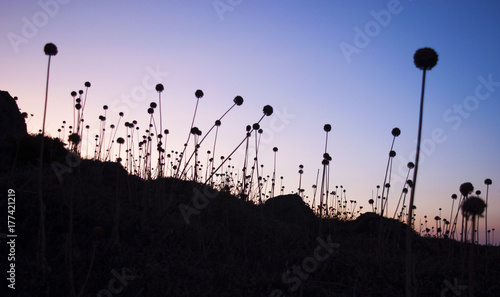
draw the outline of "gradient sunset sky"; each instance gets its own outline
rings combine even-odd
[[[427,73],[422,141],[423,145],[415,200],[418,226],[423,215],[429,216],[429,226],[435,226],[434,218],[442,207],[442,218],[449,218],[453,192],[459,195],[459,185],[470,181],[485,199],[485,178],[493,179],[489,194],[489,227],[498,229],[500,225],[500,45],[500,4],[496,1],[465,2],[408,0],[400,1],[252,1],[248,0],[166,1],[122,1],[42,0],[38,1],[4,1],[0,14],[1,55],[0,88],[19,98],[17,102],[21,110],[34,115],[27,124],[29,131],[35,133],[41,128],[45,89],[47,60],[42,47],[52,41],[60,52],[52,58],[46,132],[54,137],[63,120],[72,122],[72,91],[83,89],[85,80],[91,82],[86,109],[86,123],[96,135],[103,104],[108,104],[108,125],[117,122],[119,112],[126,113],[116,136],[125,136],[124,121],[137,120],[142,129],[149,123],[148,104],[159,99],[154,87],[160,81],[166,89],[162,94],[163,125],[170,130],[167,150],[181,150],[189,129],[196,100],[193,92],[200,88],[206,94],[200,101],[195,125],[204,133],[230,107],[235,96],[240,94],[245,100],[242,106],[234,108],[223,120],[219,132],[217,154],[227,156],[244,137],[246,125],[255,123],[262,115],[262,107],[269,103],[276,113],[260,122],[264,130],[259,155],[260,163],[264,164],[264,175],[272,175],[273,147],[278,147],[277,176],[284,176],[285,193],[298,190],[298,164],[304,164],[303,187],[307,196],[312,197],[312,188],[321,165],[325,139],[324,124],[332,124],[327,152],[332,156],[330,187],[344,185],[348,200],[355,200],[367,210],[372,210],[368,202],[377,184],[382,186],[394,126],[402,130],[395,142],[395,157],[388,211],[392,217],[406,174],[406,164],[415,157],[422,72],[413,65],[413,55],[418,48],[427,47],[435,49],[439,56],[437,66]],[[242,164],[243,147],[233,157],[232,165]],[[200,151],[211,150],[213,136]],[[480,220],[481,244],[484,236],[484,220]],[[500,242],[500,229],[495,236],[496,243]]]

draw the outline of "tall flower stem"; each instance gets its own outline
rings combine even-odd
[[[275,197],[274,196],[275,183],[276,173],[276,154],[278,150],[278,148],[276,147],[273,148],[274,156],[274,163],[272,179],[271,190],[271,198]]]
[[[392,170],[392,160],[395,155],[395,153],[393,150],[394,145],[396,137],[398,137],[399,136],[401,132],[399,128],[396,127],[392,129],[391,133],[393,136],[392,144],[391,145],[390,152],[388,160],[384,179],[383,186],[382,194],[381,207],[381,216],[385,215],[384,214],[384,211],[388,202],[388,199],[389,193],[384,197],[386,185],[389,183],[390,185],[390,175],[389,170],[393,171]],[[389,172],[389,179],[387,182],[388,174]],[[386,199],[385,203],[383,202],[384,198]],[[389,188],[386,190],[389,191]]]
[[[487,187],[486,194],[486,200],[485,217],[485,240],[487,246],[488,244],[488,232],[487,221],[488,205],[488,201],[489,187],[492,183],[492,180],[488,178],[484,181]]]
[[[424,95],[425,85],[426,69],[424,69],[423,74],[421,94],[420,107],[419,117],[418,136],[416,152],[415,166],[414,170],[413,179],[413,186],[411,192],[409,206],[408,216],[407,221],[406,244],[407,249],[406,250],[406,296],[410,297],[414,295],[412,291],[415,289],[413,281],[413,265],[411,239],[411,234],[413,223],[412,221],[413,217],[413,209],[416,186],[417,181],[417,177],[419,165],[419,161],[421,138],[422,123],[423,111]]]
[[[217,120],[216,120],[214,124],[199,142],[198,145],[201,146],[201,145],[205,139],[210,133],[214,128],[216,128],[216,132],[218,131],[218,127],[221,125],[221,121],[226,114],[235,106],[237,105],[239,106],[243,104],[243,98],[240,96],[236,96],[233,100],[234,104]],[[186,163],[189,164],[190,161],[195,153],[196,152],[193,152]],[[214,151],[213,149],[214,155],[214,159],[215,157],[215,142],[214,145]],[[215,141],[216,143],[217,136],[216,134]],[[183,171],[186,170],[186,166]],[[182,176],[182,172],[180,175]]]
[[[46,248],[45,219],[46,209],[43,197],[43,164],[44,142],[45,125],[48,97],[49,78],[50,70],[51,56],[55,56],[58,51],[56,46],[51,43],[45,44],[44,50],[45,54],[49,56],[48,62],[47,75],[44,109],[41,138],[40,146],[38,187],[40,220],[39,233],[38,243],[40,248],[39,254],[41,265],[42,274],[45,278],[46,270],[46,256],[45,258]]]
[[[162,152],[161,143],[162,135],[161,133],[163,132],[162,119],[161,97],[161,93],[164,89],[164,88],[162,84],[157,84],[155,88],[158,93],[159,97],[158,102],[159,107],[160,125],[160,134],[157,134],[157,139],[159,147],[158,148],[158,177],[163,177],[163,165],[164,149]]]
[[[414,62],[415,66],[423,71],[423,72],[419,118],[418,135],[415,164],[413,181],[413,185],[410,197],[409,209],[407,222],[406,243],[406,278],[405,282],[406,288],[406,297],[410,297],[415,295],[415,281],[414,277],[411,240],[412,225],[414,200],[416,188],[420,150],[423,110],[425,83],[426,71],[432,69],[437,64],[438,56],[434,50],[430,48],[423,48],[416,51],[414,55]]]
[[[184,156],[187,146],[189,142],[191,133],[191,129],[193,128],[195,120],[199,102],[199,99],[203,97],[205,95],[204,94],[201,90],[197,90],[195,93],[195,96],[197,99],[195,107],[192,121],[190,129],[188,135],[188,137],[185,144],[184,143],[184,148],[180,156],[179,165],[177,169],[176,176],[179,174],[179,171],[182,165],[182,160]],[[184,168],[186,168],[188,164],[185,162]]]
[[[230,158],[238,149],[245,141],[247,141],[253,131],[254,130],[249,130],[251,131],[248,131],[245,137],[229,155],[225,160],[221,162],[221,163],[215,170],[208,178],[205,182],[206,185],[208,181],[209,181],[218,170],[223,166],[226,161],[230,159]],[[266,105],[265,107],[264,105],[263,111],[264,115],[260,118],[257,124],[259,124],[265,116],[269,116],[273,114],[273,109],[270,105]]]
[[[398,211],[401,200],[402,197],[403,199],[403,200],[401,212],[403,211],[405,204],[405,202],[407,190],[405,191],[407,183],[404,184],[403,189],[399,200],[393,216],[393,219],[395,219],[397,211]],[[408,179],[411,169],[415,168],[414,167],[414,164],[411,162],[410,161],[407,165],[408,169],[407,175],[405,180],[408,181]],[[401,215],[402,217],[402,212]],[[404,199],[403,197],[404,195]]]

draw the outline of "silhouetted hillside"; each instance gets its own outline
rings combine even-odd
[[[298,195],[288,195],[271,198],[261,205],[239,199],[224,191],[191,181],[169,178],[146,180],[128,174],[119,163],[79,159],[70,155],[59,140],[47,138],[43,171],[43,195],[46,205],[47,258],[48,272],[43,276],[38,249],[39,214],[37,154],[41,137],[20,134],[5,150],[8,157],[2,161],[0,176],[3,194],[13,188],[16,199],[16,290],[20,296],[71,296],[72,287],[79,296],[398,296],[404,296],[404,279],[405,275],[404,244],[406,226],[398,221],[384,218],[372,213],[365,213],[353,221],[330,219],[319,220]],[[413,232],[417,284],[420,296],[453,296],[467,285],[467,270],[461,264],[470,247],[451,240],[420,237]],[[476,247],[475,281],[476,296],[499,296],[500,288],[500,252],[498,247]],[[2,255],[7,255],[6,246],[2,242]],[[7,209],[4,198],[1,209]]]

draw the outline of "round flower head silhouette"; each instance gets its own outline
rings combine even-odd
[[[157,90],[155,91],[162,92],[164,90],[164,86],[160,83],[161,84],[157,84],[155,88]]]
[[[243,99],[241,96],[236,96],[233,101],[235,104],[239,106],[242,105],[244,100]]]
[[[198,100],[199,99],[203,97],[204,95],[203,91],[198,89],[197,91],[196,89],[195,96]]]
[[[57,55],[58,51],[57,46],[52,43],[47,43],[44,47],[44,51],[46,55],[53,56]]]
[[[263,109],[263,113],[267,116],[268,116],[272,115],[273,111],[273,110],[272,106],[268,105],[265,105]]]
[[[393,128],[393,130],[391,132],[394,137],[395,137],[399,136],[401,132],[400,129],[396,127],[397,128]]]
[[[427,48],[422,48],[416,51],[413,58],[414,58],[414,62],[415,66],[421,70],[430,70],[436,65],[438,60],[438,56],[436,52],[431,48],[425,47]]]

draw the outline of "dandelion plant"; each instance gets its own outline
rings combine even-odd
[[[298,190],[299,195],[302,195],[300,194],[302,191],[301,185],[302,179],[302,174],[304,173],[303,169],[304,167],[301,163],[299,166],[299,172],[298,170],[299,175],[299,179]],[[314,203],[313,201],[313,205],[314,207]]]
[[[329,124],[325,124],[323,128],[326,134],[325,147],[325,151],[323,155],[322,166],[323,164],[323,170],[320,191],[320,218],[322,215],[322,211],[323,203],[325,199],[327,200],[328,199],[328,195],[329,189],[328,184],[327,171],[329,163],[331,159],[331,158],[327,152],[328,139],[328,135],[331,130],[331,125]],[[326,192],[326,198],[323,196],[325,196],[325,190]],[[328,203],[326,203],[326,207],[328,207]]]
[[[399,208],[400,202],[401,202],[401,198],[403,197],[403,201],[401,211],[401,215],[403,211],[403,209],[405,206],[405,201],[408,190],[406,187],[408,184],[409,183],[405,183],[396,208],[394,213],[393,218],[394,219]],[[414,163],[412,162],[408,162],[407,165],[408,170],[407,175],[405,180],[408,181],[409,176],[410,172],[414,167]]]
[[[50,68],[51,57],[57,55],[58,51],[57,47],[52,43],[47,43],[44,47],[44,52],[48,57],[48,63],[47,74],[46,87],[44,109],[41,136],[40,150],[39,161],[39,174],[38,183],[39,203],[40,217],[39,236],[38,240],[40,251],[42,273],[45,277],[46,271],[46,259],[45,255],[46,251],[45,219],[46,207],[43,198],[43,162],[44,140],[45,126],[47,106]]]
[[[406,293],[406,297],[410,297],[415,295],[415,284],[412,283],[413,277],[413,265],[411,259],[412,252],[411,245],[411,234],[413,214],[413,209],[419,162],[422,126],[423,110],[424,96],[426,72],[427,70],[431,70],[437,63],[438,59],[438,55],[433,49],[426,47],[427,48],[422,48],[416,51],[414,55],[414,63],[416,67],[423,71],[419,118],[418,133],[415,164],[413,180],[413,185],[410,197],[409,208],[407,223],[408,228],[406,234],[406,278],[405,283]]]
[[[488,211],[488,201],[489,187],[492,183],[492,180],[488,178],[484,180],[484,182],[487,188],[486,193],[486,201],[485,218],[485,234],[486,239],[485,241],[487,246],[488,244],[488,229],[487,225],[488,221],[487,222],[488,216],[487,217]]]
[[[200,99],[203,98],[204,94],[202,90],[199,89],[195,91],[195,96],[197,100],[196,103],[190,129],[188,135],[187,139],[184,145],[184,148],[180,156],[179,167],[178,166],[177,171],[176,176],[181,166],[182,160],[189,141],[190,140],[191,130],[193,128],[197,111],[199,102]],[[187,161],[185,165],[186,167],[187,165]]]
[[[401,132],[399,128],[396,127],[392,129],[391,133],[393,136],[393,138],[391,146],[388,160],[385,175],[383,184],[385,185],[390,182],[390,175],[389,173],[389,178],[388,180],[388,175],[389,171],[392,171],[392,161],[396,154],[397,153],[393,150],[395,139],[399,136]],[[385,187],[382,192],[381,217],[382,216],[384,215],[384,211],[388,202],[388,193],[384,197],[385,191]],[[385,204],[383,200],[383,199],[385,198]]]
[[[221,163],[213,173],[208,178],[205,182],[205,184],[210,180],[215,173],[216,172],[222,167],[226,160],[232,156],[238,149],[250,136],[252,131],[248,131],[250,132],[247,132],[245,137],[229,155],[226,159],[225,161],[221,162]],[[272,115],[273,111],[273,110],[272,106],[268,105],[265,105],[263,109],[263,115],[259,120],[257,123],[260,123],[265,116],[269,116]]]
[[[452,235],[453,221],[453,211],[455,200],[457,199],[457,195],[456,194],[452,194],[451,196],[452,200],[452,206],[450,214],[450,227],[449,232],[450,230],[450,235]]]
[[[240,106],[242,105],[244,101],[242,97],[238,95],[233,100],[233,105],[224,113],[223,113],[221,117],[214,122],[214,124],[208,131],[203,138],[199,141],[198,145],[202,146],[201,145],[206,138],[212,131],[214,128],[216,129],[213,150],[213,154],[215,157],[215,150],[217,139],[218,134],[218,130],[221,125],[221,121],[226,114],[235,106]],[[189,164],[189,163],[192,158],[194,154],[194,151],[190,156],[186,163]],[[214,165],[213,163],[212,166]],[[182,172],[181,175],[182,177]]]
[[[471,219],[472,223],[471,246],[469,252],[469,288],[470,296],[474,296],[473,291],[474,293],[474,262],[475,264],[474,258],[474,254],[475,236],[476,218],[482,215],[486,207],[486,203],[480,198],[476,196],[471,196],[465,200],[462,206],[462,212],[464,216]]]
[[[278,150],[278,148],[277,147],[273,147],[274,157],[274,162],[273,173],[271,183],[272,181],[271,187],[271,198],[274,197],[275,182],[276,172],[276,157]]]

